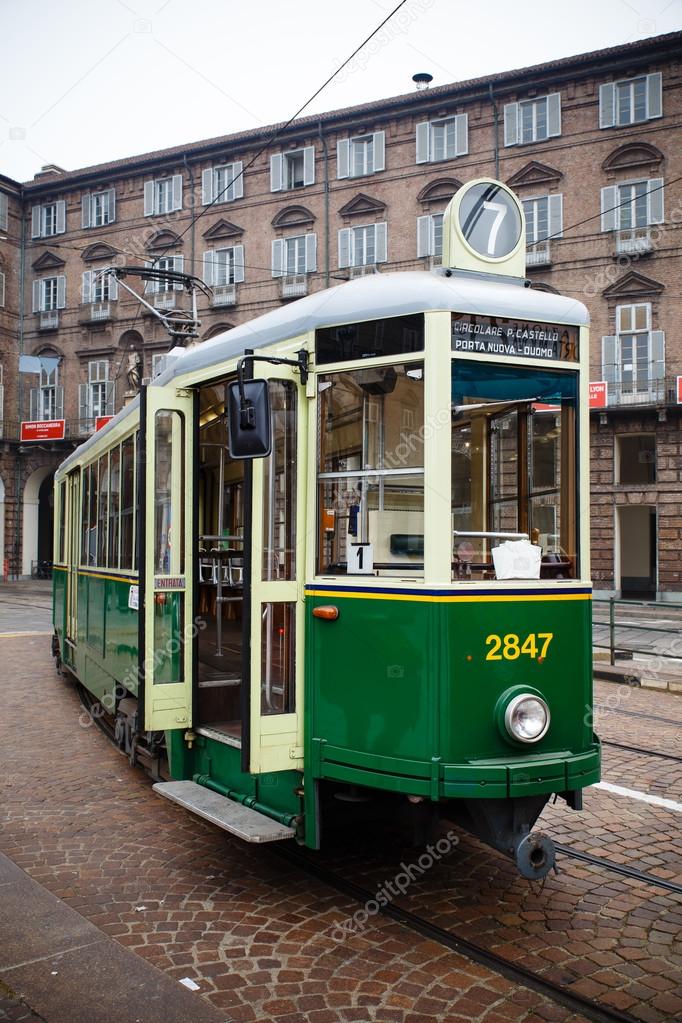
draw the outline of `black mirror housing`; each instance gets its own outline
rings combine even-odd
[[[268,456],[271,452],[272,443],[271,430],[271,414],[267,380],[248,380],[243,382],[243,401],[238,380],[228,385],[228,446],[229,454],[232,459],[250,459]]]

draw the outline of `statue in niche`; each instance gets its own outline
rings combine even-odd
[[[132,349],[128,354],[126,374],[130,390],[136,392],[140,389],[142,377],[142,368],[143,366],[141,352]]]

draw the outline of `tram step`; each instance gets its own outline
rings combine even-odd
[[[260,843],[283,840],[294,837],[294,829],[279,823],[251,808],[244,806],[192,781],[157,782],[152,788],[158,794],[182,806],[243,840],[253,843]]]

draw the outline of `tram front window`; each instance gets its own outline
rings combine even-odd
[[[424,523],[424,374],[421,362],[328,374],[319,378],[318,463],[318,529],[317,568],[320,573],[368,574],[415,578],[423,575]]]
[[[524,533],[542,549],[541,578],[574,578],[577,574],[576,473],[576,416],[577,374],[538,370],[455,360],[452,369],[452,579],[495,579],[492,551],[504,538],[484,537],[466,534]]]

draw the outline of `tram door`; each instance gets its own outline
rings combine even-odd
[[[194,445],[195,395],[191,390],[149,386],[142,391],[141,408],[142,435],[141,440],[139,512],[141,518],[140,551],[141,604],[140,657],[144,683],[144,728],[150,730],[189,728],[192,723],[192,675],[195,626],[193,619],[194,575],[192,570],[194,523],[192,454]]]
[[[67,514],[65,519],[69,524],[68,534],[65,538],[66,548],[67,582],[66,639],[75,645],[77,641],[77,619],[78,568],[80,557],[80,468],[73,471],[67,476],[65,497]]]

